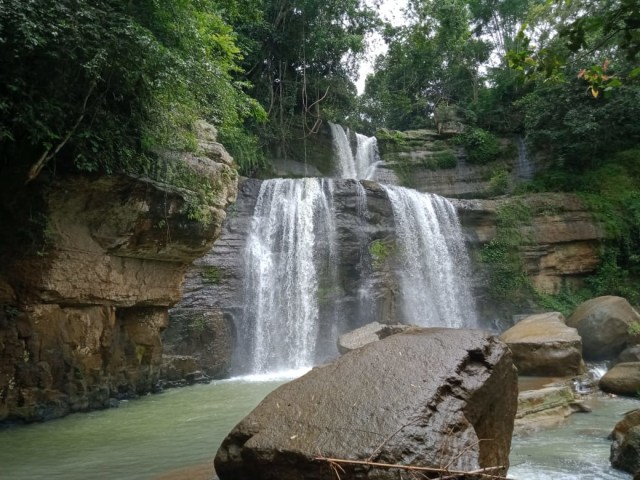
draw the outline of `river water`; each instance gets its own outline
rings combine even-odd
[[[203,470],[210,470],[212,459],[223,438],[239,420],[258,404],[263,397],[282,383],[283,379],[264,381],[260,378],[245,377],[168,391],[121,404],[120,408],[70,416],[42,424],[34,424],[0,431],[0,479],[7,480],[105,480],[205,479]],[[610,442],[605,438],[624,412],[640,406],[639,400],[602,398],[592,401],[593,413],[572,415],[565,426],[514,439],[511,458],[510,478],[521,480],[549,480],[588,479],[598,480],[631,479],[630,475],[611,469],[608,460]],[[202,468],[184,470],[195,465]]]

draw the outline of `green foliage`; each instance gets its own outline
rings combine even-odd
[[[499,208],[496,213],[496,237],[483,247],[480,253],[480,260],[488,267],[489,277],[489,286],[488,291],[492,298],[498,301],[516,306],[524,304],[532,295],[533,289],[527,275],[520,247],[528,241],[525,231],[532,218],[532,214],[530,208],[522,202],[514,201]]]
[[[633,336],[640,335],[640,322],[634,321],[629,324],[628,329],[628,333]],[[640,394],[637,395],[640,396]]]
[[[384,127],[405,130],[417,128],[433,127],[433,116],[447,117],[447,108],[453,110],[455,105],[465,106],[474,103],[482,86],[480,67],[489,57],[491,48],[485,39],[473,35],[471,31],[471,20],[466,2],[462,0],[452,0],[444,2],[410,2],[408,26],[396,27],[387,26],[383,34],[389,45],[387,55],[378,57],[375,64],[375,74],[367,79],[362,106],[362,111],[375,128]]]
[[[421,162],[422,166],[430,170],[446,169],[451,168],[455,168],[457,164],[457,158],[454,152],[450,150],[445,151],[436,152],[429,156],[424,157]]]
[[[369,252],[371,256],[372,260],[372,265],[375,269],[379,269],[385,266],[386,263],[390,256],[394,254],[396,247],[390,241],[386,240],[377,239],[370,243],[369,248]]]
[[[500,145],[496,136],[480,128],[473,128],[456,137],[456,141],[464,147],[467,153],[469,163],[481,165],[484,165],[496,159],[500,153]]]
[[[570,316],[575,310],[578,305],[596,296],[589,288],[585,287],[577,288],[571,285],[567,282],[563,281],[557,294],[549,294],[538,291],[534,292],[534,297],[538,306],[547,311],[557,311],[561,313],[566,317]]]
[[[506,194],[509,188],[509,182],[510,176],[508,171],[504,168],[500,168],[492,171],[489,181],[488,194],[492,196],[497,196],[501,195]]]
[[[184,324],[187,331],[198,333],[203,333],[207,329],[208,325],[207,320],[203,314],[197,314],[192,317],[188,323]]]
[[[145,0],[133,3],[122,0],[48,0],[38,1],[7,0],[2,4],[0,61],[3,65],[0,75],[0,154],[14,162],[22,162],[22,174],[40,158],[56,164],[58,168],[105,172],[138,171],[148,159],[144,154],[157,148],[194,149],[195,143],[192,127],[194,120],[203,118],[225,129],[241,126],[245,118],[261,116],[261,108],[242,92],[244,85],[234,82],[233,76],[239,72],[240,53],[233,30],[225,18],[229,10],[241,2]]]
[[[593,54],[602,53],[630,62],[634,61],[640,51],[640,9],[636,0],[626,0],[620,1],[610,0],[595,2],[587,0],[577,1],[568,1],[557,0],[547,3],[546,8],[538,10],[532,18],[531,24],[524,24],[518,36],[520,43],[519,48],[511,48],[507,55],[510,66],[530,77],[538,76],[560,79],[565,77],[564,68],[571,70],[588,85],[591,95],[596,98],[603,92],[621,87],[624,84],[633,83],[640,74],[640,69],[633,67],[612,72],[608,71],[609,60],[596,58]],[[587,58],[591,63],[578,70],[574,62],[576,58]],[[525,35],[527,27],[542,45],[533,46],[531,39]],[[546,32],[543,36],[538,29],[541,25],[543,29],[551,28],[554,33]]]
[[[224,274],[222,270],[218,267],[209,265],[210,266],[205,266],[201,267],[200,271],[200,275],[204,283],[211,284],[220,284],[224,278]]]
[[[242,65],[248,73],[244,76],[252,85],[250,92],[265,109],[269,122],[263,125],[252,125],[264,144],[286,158],[290,142],[300,138],[314,137],[321,119],[341,121],[354,112],[356,91],[351,79],[356,74],[357,60],[364,52],[365,35],[377,25],[377,13],[362,0],[253,0],[262,15],[253,21],[238,23],[236,28],[240,41],[248,46]]]

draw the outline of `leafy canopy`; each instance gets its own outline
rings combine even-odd
[[[229,21],[237,17],[247,0],[143,0],[132,2],[120,0],[6,0],[0,4],[0,112],[0,154],[18,164],[10,167],[20,171],[41,161],[53,160],[58,167],[107,172],[139,170],[145,154],[156,148],[194,148],[192,129],[194,119],[203,118],[219,126],[223,134],[239,128],[244,118],[261,115],[260,106],[244,93],[242,84],[234,81],[242,55]]]

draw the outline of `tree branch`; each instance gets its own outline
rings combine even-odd
[[[426,467],[406,465],[391,464],[361,460],[351,460],[323,457],[315,457],[314,460],[326,462],[330,464],[343,465],[357,465],[374,467],[378,468],[395,469],[399,469],[411,472],[425,472],[432,473],[445,474],[448,476],[442,478],[456,478],[457,476],[476,475],[486,478],[500,480],[507,478],[501,475],[495,475],[489,472],[505,469],[501,466],[490,467],[467,471],[449,470],[445,468]]]
[[[93,82],[84,98],[80,115],[74,124],[62,140],[50,154],[51,147],[45,150],[39,159],[33,164],[28,173],[25,185],[35,179],[39,174],[48,161],[50,161],[65,145],[79,126],[84,118],[86,113],[86,109],[88,101],[92,93],[96,86],[96,82]]]

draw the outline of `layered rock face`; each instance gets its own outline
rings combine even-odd
[[[332,363],[318,368],[274,391],[228,435],[216,455],[215,468],[221,480],[258,480],[267,479],[290,480],[305,478],[328,479],[337,478],[328,463],[315,460],[319,456],[357,460],[370,460],[390,464],[413,465],[469,471],[480,468],[499,467],[491,473],[506,473],[517,400],[517,379],[508,347],[478,330],[431,329],[415,329],[388,337],[348,353]],[[342,464],[341,479],[398,479],[398,471]]]
[[[518,218],[517,235],[523,240],[519,248],[527,273],[533,284],[539,291],[557,294],[564,282],[579,284],[582,279],[595,271],[600,263],[598,247],[605,235],[580,198],[572,194],[546,193],[492,200],[461,200],[455,201],[463,225],[469,229],[471,241],[480,247],[495,238],[499,212],[503,209],[514,206],[527,213],[528,218]]]
[[[220,231],[226,205],[236,197],[237,177],[231,158],[215,140],[215,131],[200,130],[200,155],[174,154],[169,161],[180,162],[190,171],[205,176],[215,197],[201,206],[211,221],[205,224],[190,219],[194,192],[147,179],[118,176],[104,177],[62,176],[42,190],[45,245],[40,252],[20,254],[20,245],[6,246],[3,255],[12,257],[3,263],[0,300],[4,306],[0,314],[0,421],[30,421],[54,418],[71,412],[108,406],[111,399],[150,392],[157,383],[162,354],[160,332],[167,326],[167,308],[179,300],[184,273],[193,259],[207,252]]]

